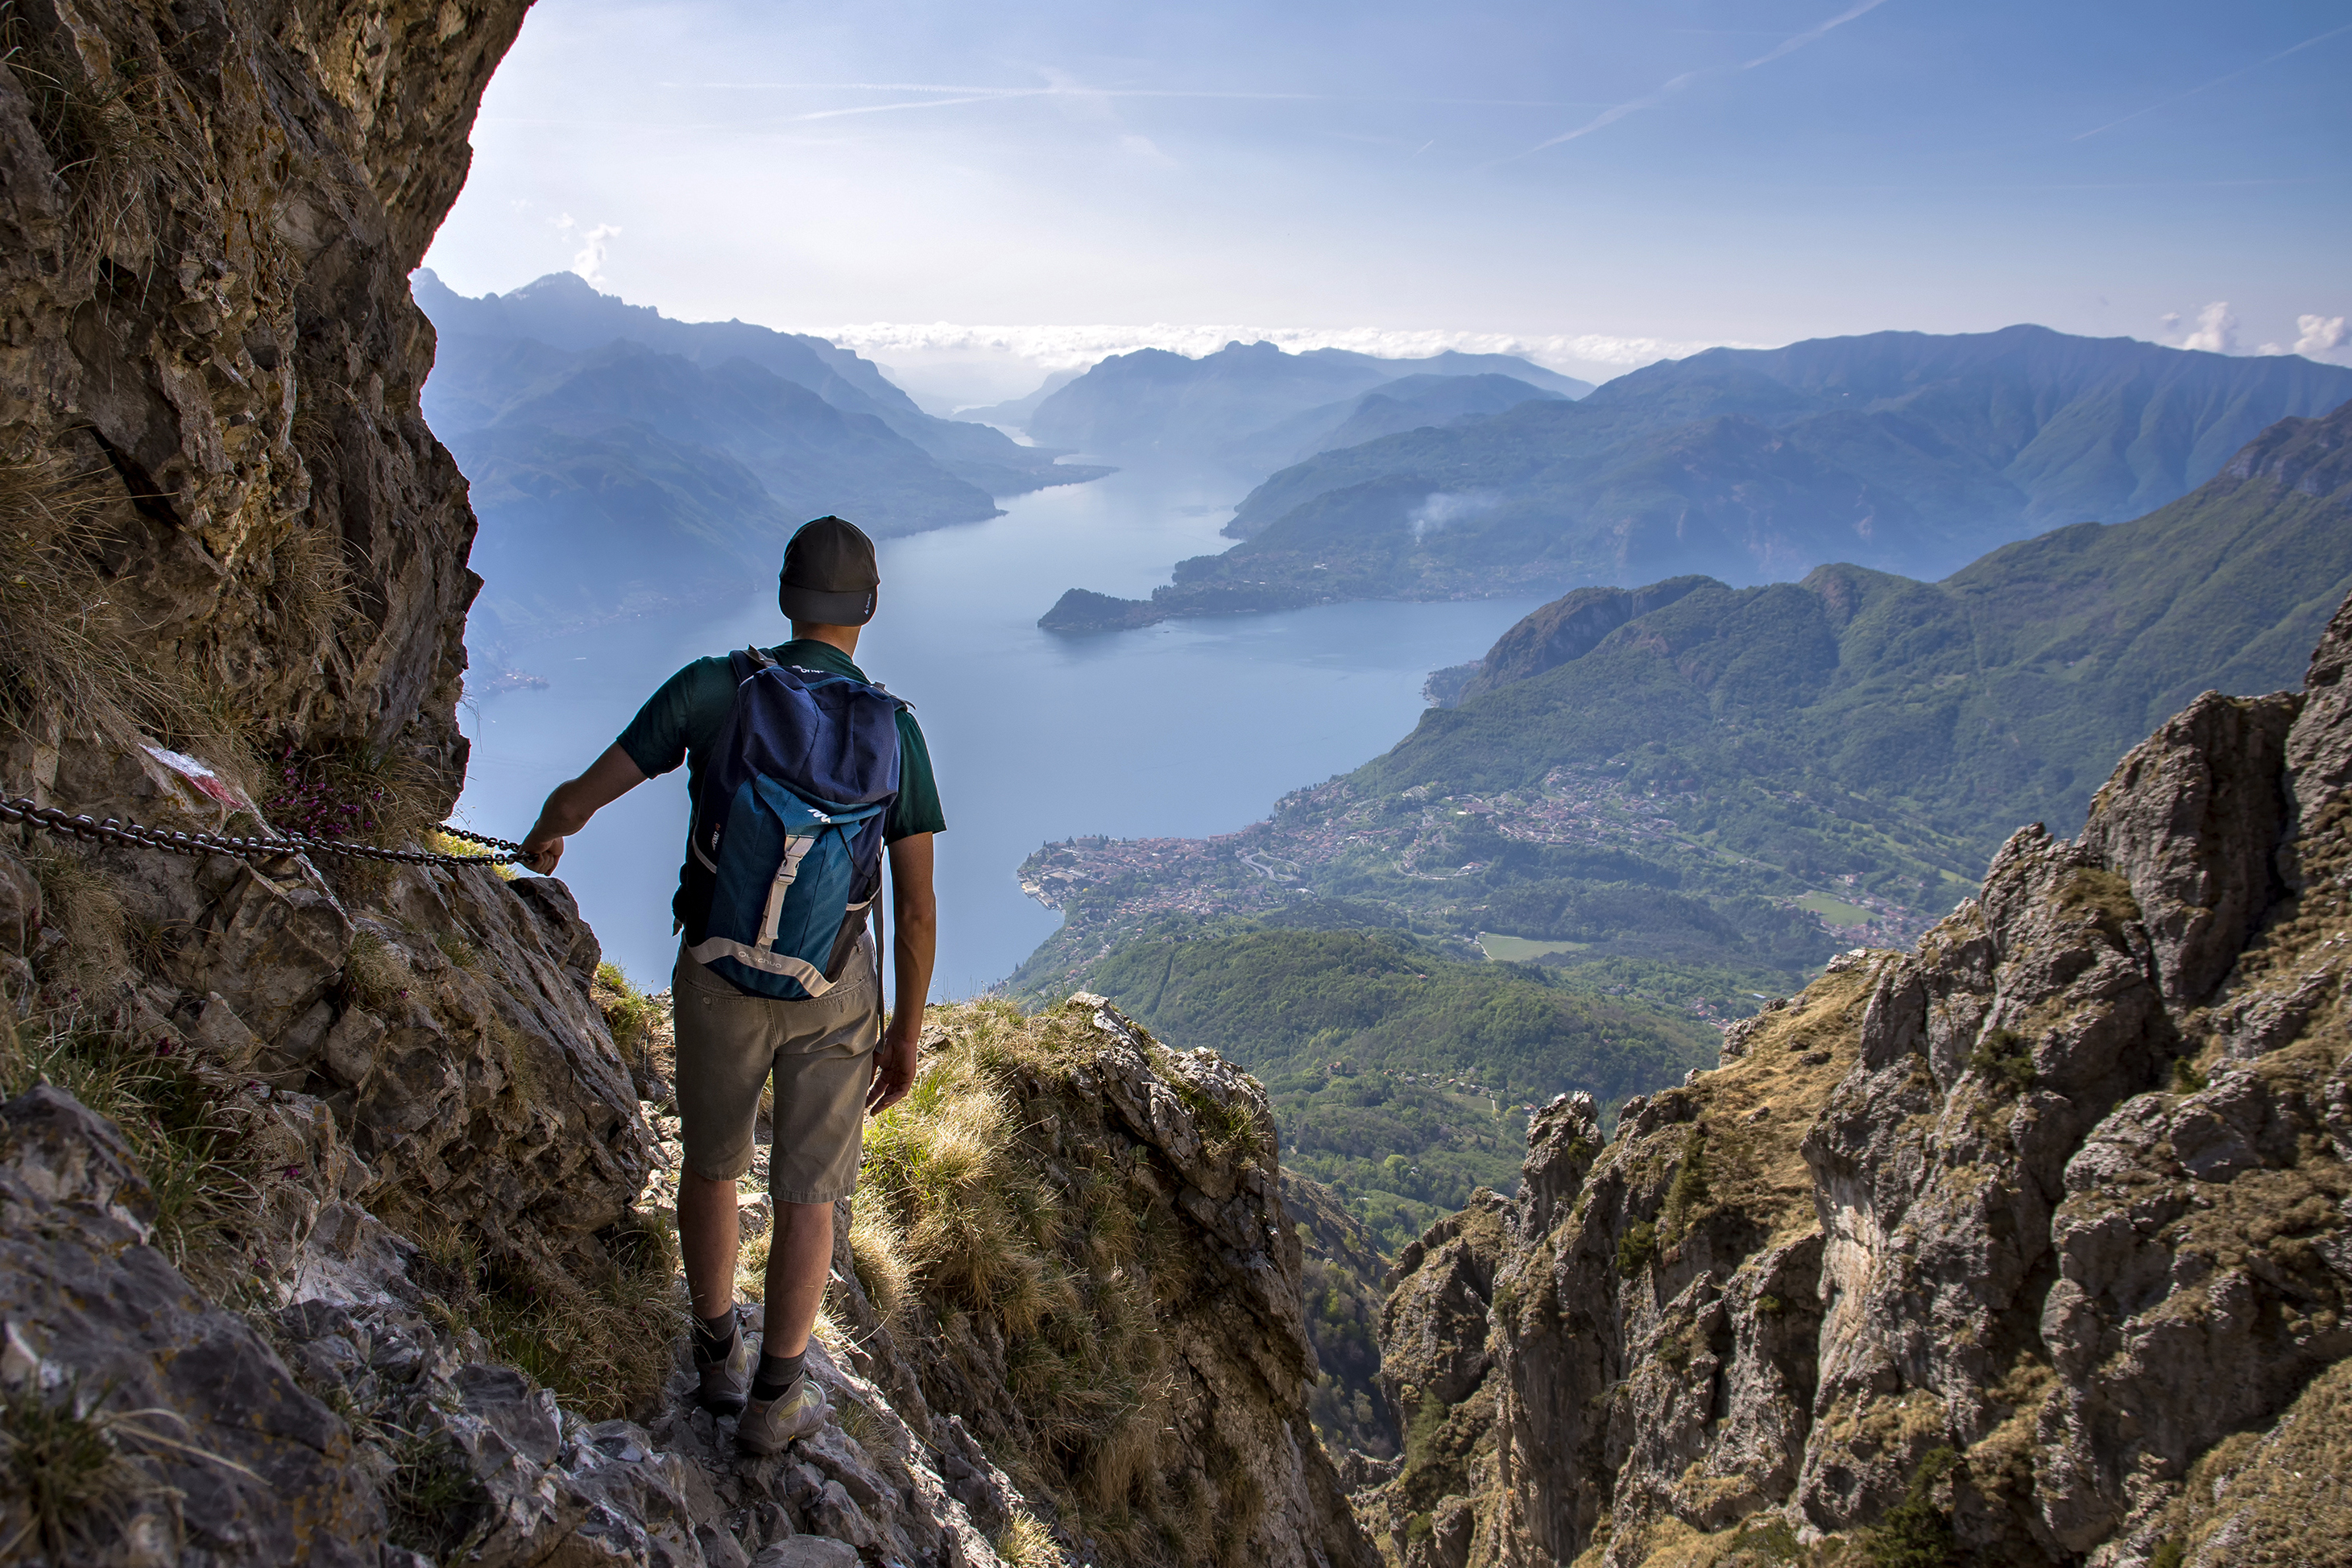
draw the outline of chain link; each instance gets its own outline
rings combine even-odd
[[[293,833],[268,838],[232,836],[161,829],[112,818],[100,821],[44,806],[28,798],[0,797],[0,821],[20,823],[90,842],[136,846],[187,855],[221,854],[255,862],[307,853],[430,866],[493,866],[515,863],[524,858],[521,845],[444,826],[438,831],[502,852],[485,855],[460,855],[418,850],[389,850]]]
[[[437,831],[446,836],[478,844],[496,850],[521,852],[525,851],[525,845],[509,841],[482,836],[445,823]]]

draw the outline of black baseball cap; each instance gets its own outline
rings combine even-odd
[[[833,515],[811,520],[796,531],[785,549],[780,577],[779,603],[783,613],[791,620],[821,624],[863,626],[874,614],[879,580],[874,542],[856,526]]]

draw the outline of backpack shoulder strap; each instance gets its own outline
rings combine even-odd
[[[759,671],[775,666],[776,661],[755,644],[742,650],[731,652],[729,656],[731,676],[739,686]]]

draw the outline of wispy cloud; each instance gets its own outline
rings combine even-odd
[[[2352,24],[2347,24],[2305,40],[2269,57],[2216,78],[2077,135],[2073,140],[2078,141],[2095,137],[2263,68],[2333,37],[2352,31]]]
[[[619,227],[604,223],[583,229],[566,212],[551,221],[554,227],[569,240],[577,238],[582,247],[575,255],[570,269],[592,285],[605,282],[603,270],[611,240],[623,233]]]
[[[1806,31],[1787,38],[1765,53],[1745,63],[1740,68],[1744,70],[1753,69],[1786,56],[1818,40],[1832,31],[1863,16],[1883,4],[1885,0],[1862,0],[1859,4]]]
[[[2352,338],[2347,332],[2347,318],[2341,316],[2326,318],[2313,313],[2298,316],[2298,328],[2301,335],[2293,350],[2300,354],[2317,354],[2343,348]]]
[[[1513,354],[1549,366],[1599,366],[1631,369],[1664,359],[1685,357],[1710,347],[1759,347],[1748,343],[1679,340],[1599,334],[1528,335],[1417,329],[1263,327],[1228,324],[1074,325],[870,322],[810,329],[845,348],[879,356],[927,351],[1000,352],[1033,361],[1045,370],[1078,368],[1112,355],[1152,347],[1196,357],[1214,352],[1229,342],[1267,340],[1291,352],[1333,347],[1390,358],[1421,358],[1446,351]]]
[[[1633,113],[1657,105],[1707,72],[1691,71],[1677,76],[1643,98],[1616,105],[1605,110],[1582,126],[1548,140],[1528,150],[1532,153],[1582,138]]]
[[[2196,328],[2179,344],[2182,349],[2220,353],[2236,352],[2239,322],[2227,301],[2215,301],[2205,306],[2199,315]],[[2179,318],[2175,314],[2165,319],[2168,325],[2177,324]]]
[[[1630,115],[1664,102],[1696,80],[1726,72],[1720,68],[1683,72],[1643,97],[1608,108],[1586,124],[1538,143],[1520,157],[1586,137]],[[1803,32],[1786,37],[1767,52],[1741,64],[1737,69],[1744,72],[1769,64],[1819,40],[1832,31],[1874,10],[1885,0],[1864,0]]]
[[[1060,89],[1038,89],[1017,92],[986,93],[849,107],[805,112],[786,117],[793,122],[817,121],[839,118],[952,107],[1014,99],[1055,96]]]

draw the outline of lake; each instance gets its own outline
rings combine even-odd
[[[949,828],[937,842],[940,935],[935,996],[968,997],[1008,975],[1060,922],[1020,892],[1015,869],[1039,843],[1077,835],[1199,836],[1234,831],[1264,816],[1281,794],[1360,766],[1402,738],[1415,723],[1428,671],[1475,658],[1538,600],[1354,604],[1168,622],[1141,630],[1069,639],[1039,631],[1034,622],[1070,586],[1144,598],[1179,559],[1224,549],[1219,534],[1249,476],[1134,471],[1011,499],[996,520],[880,542],[880,610],[856,656],[868,674],[914,704],[934,758]],[[495,837],[520,837],[548,791],[604,748],[661,681],[689,659],[785,636],[771,574],[746,585],[741,604],[694,616],[656,617],[509,648],[510,662],[550,685],[471,697],[460,718],[474,748],[457,821]],[[646,988],[666,986],[676,947],[669,915],[688,814],[683,768],[622,798],[568,843],[561,871],[613,960]]]

